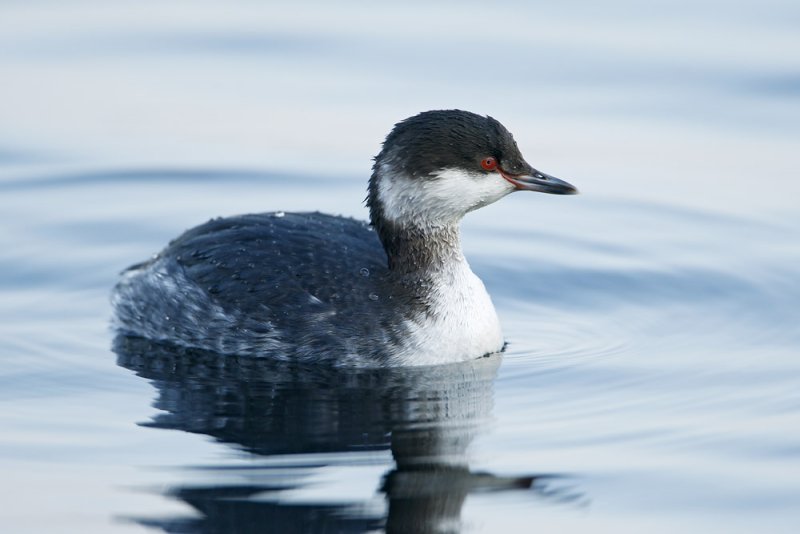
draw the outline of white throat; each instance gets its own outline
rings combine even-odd
[[[383,215],[389,222],[417,226],[447,226],[457,224],[466,213],[494,202],[512,192],[515,188],[498,173],[473,173],[457,168],[445,168],[428,177],[414,178],[393,169],[391,165],[383,164],[379,167],[381,176],[377,186],[377,196],[383,208]]]

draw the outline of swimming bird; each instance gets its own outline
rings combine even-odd
[[[497,313],[481,280],[473,273],[462,251],[459,225],[464,215],[518,190],[570,195],[578,192],[571,184],[536,170],[523,157],[511,133],[494,118],[459,110],[426,111],[395,124],[375,160],[367,192],[370,223],[321,213],[261,213],[213,219],[180,235],[151,259],[126,269],[112,292],[116,327],[120,333],[226,354],[257,356],[300,362],[317,362],[338,366],[395,366],[428,365],[463,361],[502,351],[505,343]]]

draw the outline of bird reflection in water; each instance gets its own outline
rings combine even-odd
[[[271,359],[241,358],[179,348],[121,335],[115,341],[118,364],[151,381],[159,393],[154,405],[162,412],[144,425],[208,435],[245,453],[254,461],[245,465],[203,468],[215,482],[171,488],[166,494],[185,502],[198,511],[199,517],[161,519],[133,518],[137,523],[171,532],[355,532],[374,531],[399,532],[458,532],[463,503],[470,492],[525,490],[538,497],[563,502],[578,501],[582,496],[552,487],[554,477],[545,475],[503,476],[470,471],[466,449],[491,418],[494,379],[502,356],[496,355],[465,363],[428,367],[391,369],[342,369],[277,362]],[[281,497],[308,484],[309,474],[332,465],[363,465],[366,451],[390,451],[394,464],[376,485],[384,496],[377,507],[369,503],[299,502]],[[380,461],[373,452],[372,463]]]

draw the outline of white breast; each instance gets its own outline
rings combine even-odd
[[[502,350],[504,341],[499,321],[490,297],[481,281],[471,270],[465,258],[461,256],[458,261],[448,264],[447,269],[434,278],[429,300],[434,313],[407,322],[410,333],[408,346],[398,357],[404,365],[426,365],[459,362],[473,359]]]

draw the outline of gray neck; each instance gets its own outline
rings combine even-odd
[[[439,227],[421,226],[409,226],[405,225],[401,228],[394,224],[385,222],[376,226],[388,258],[388,266],[393,273],[401,275],[419,274],[423,275],[427,274],[434,275],[445,270],[451,265],[463,260],[460,237],[460,230],[457,224]]]
[[[392,178],[381,174],[392,174],[391,170],[378,158],[374,167],[368,190],[367,202],[370,212],[370,220],[382,243],[388,259],[388,267],[392,273],[402,275],[433,273],[439,272],[448,266],[463,259],[460,238],[459,221],[444,224],[420,219],[409,213],[403,213],[403,221],[390,218],[379,193],[380,180]],[[409,183],[412,178],[398,175],[399,178]]]

